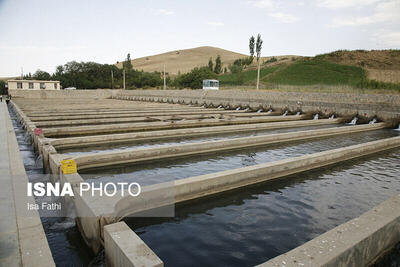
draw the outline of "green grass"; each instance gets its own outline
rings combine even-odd
[[[254,81],[257,79],[257,70],[250,70],[246,71],[242,71],[241,73],[234,74],[228,73],[230,74],[224,74],[218,77],[219,82],[220,81],[221,86],[230,85],[244,85]],[[264,68],[260,70],[260,77],[263,77],[277,70],[278,67],[270,67],[268,68]]]
[[[343,65],[329,62],[319,59],[312,58],[298,61],[288,65],[283,65],[268,67],[261,69],[261,77],[262,87],[269,88],[283,86],[316,86],[320,87],[327,86],[346,87],[364,90],[364,89],[371,90],[371,89],[378,90],[386,89],[389,90],[400,91],[400,84],[396,83],[389,83],[376,81],[367,79],[366,73],[363,68],[356,66]],[[257,70],[250,70],[235,74],[225,74],[218,77],[222,87],[254,85],[257,77]]]
[[[302,60],[292,64],[281,70],[274,73],[265,79],[263,79],[264,82],[274,84],[299,85],[314,85],[318,84],[335,85],[347,85],[356,86],[366,79],[366,73],[361,67],[342,65],[319,60]]]

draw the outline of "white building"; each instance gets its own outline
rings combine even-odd
[[[203,89],[206,90],[219,90],[219,81],[217,80],[203,80]]]
[[[15,90],[19,89],[36,90],[60,90],[60,81],[53,81],[33,80],[8,80],[7,83],[8,89]]]

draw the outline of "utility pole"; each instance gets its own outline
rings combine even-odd
[[[257,85],[256,89],[259,90],[259,86],[260,72],[260,67],[261,61],[260,63],[261,57],[261,51],[263,42],[259,33],[257,36],[256,47],[257,61],[258,65],[257,78]]]
[[[164,66],[163,76],[164,86],[164,90],[166,90],[166,76],[165,63]]]
[[[113,89],[114,85],[114,79],[113,74],[113,70],[111,70],[111,89]]]
[[[125,80],[125,68],[123,71],[123,89],[125,90],[126,89]]]
[[[260,60],[258,60],[258,64],[257,79],[257,85],[256,89],[259,90],[259,86],[260,72]]]
[[[23,67],[21,67],[21,80],[23,80]]]

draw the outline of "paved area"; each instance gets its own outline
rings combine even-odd
[[[0,212],[1,216],[0,225],[0,266],[20,266],[21,260],[19,249],[18,233],[15,210],[12,184],[9,161],[8,146],[8,134],[6,124],[7,114],[6,112],[7,106],[3,101],[0,104],[0,159]]]

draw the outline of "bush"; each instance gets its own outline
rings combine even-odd
[[[362,79],[356,86],[362,89],[385,89],[396,90],[400,90],[400,84],[384,82],[375,80]]]
[[[200,68],[195,68],[190,72],[185,74],[179,75],[173,82],[174,87],[182,88],[202,89],[203,80],[210,79],[215,79],[217,78],[217,74],[212,71],[207,67],[202,67]]]
[[[6,82],[4,80],[0,80],[0,95],[7,95],[8,93],[6,86]]]
[[[264,62],[264,64],[272,63],[278,61],[276,57],[271,57],[271,58]]]

